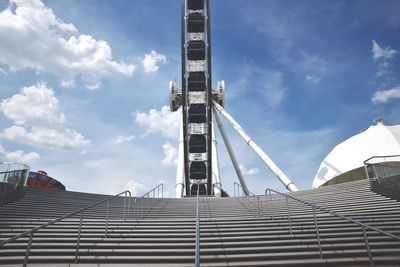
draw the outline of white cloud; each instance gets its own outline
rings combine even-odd
[[[390,99],[395,98],[400,98],[400,86],[399,86],[386,90],[379,91],[375,92],[372,98],[372,102],[375,103],[385,103],[389,101]]]
[[[389,59],[393,57],[394,57],[397,52],[397,51],[389,47],[384,48],[384,50],[374,39],[372,42],[372,56],[374,60],[383,59]]]
[[[25,153],[25,152],[21,150],[13,151],[6,151],[0,143],[0,156],[4,158],[8,161],[22,163],[29,163],[37,161],[40,157],[40,155],[39,154],[35,152],[31,152]]]
[[[179,138],[179,129],[181,118],[181,112],[180,110],[176,112],[171,112],[169,107],[163,106],[160,111],[154,109],[150,109],[148,113],[135,112],[131,115],[135,116],[135,122],[140,126],[146,130],[144,136],[151,133],[160,133],[164,136],[170,138]]]
[[[42,127],[37,127],[33,126],[29,131],[24,127],[15,125],[8,128],[4,129],[0,136],[0,137],[4,138],[18,142],[28,144],[33,146],[48,147],[56,147],[75,148],[84,147],[92,142],[83,136],[77,132],[69,129],[65,129],[59,130],[50,128]]]
[[[126,185],[127,190],[129,190],[131,192],[132,196],[140,196],[144,194],[146,189],[145,185],[135,181],[136,180],[130,180]]]
[[[0,110],[5,116],[13,121],[14,125],[5,129],[0,133],[0,137],[19,142],[35,146],[48,147],[82,148],[92,142],[79,133],[73,130],[64,127],[65,119],[64,113],[60,111],[59,101],[56,97],[53,90],[43,82],[40,82],[33,86],[22,87],[20,93],[13,96],[0,102]]]
[[[322,77],[317,75],[306,75],[306,80],[315,84],[318,84],[320,81]]]
[[[136,137],[133,135],[126,136],[120,135],[119,135],[114,139],[114,143],[117,144],[121,144],[129,142],[130,142]]]
[[[14,121],[14,123],[20,125],[28,123],[50,124],[57,123],[63,123],[65,119],[65,115],[60,111],[58,99],[54,96],[54,91],[43,82],[41,82],[35,85],[22,88],[19,94],[16,94],[10,98],[4,100],[0,102],[0,111],[2,111],[6,117]]]
[[[98,89],[103,78],[116,74],[131,76],[135,69],[134,65],[114,61],[110,47],[106,41],[96,39],[90,35],[80,34],[74,25],[65,23],[55,16],[52,10],[44,5],[41,0],[29,0],[25,1],[15,0],[10,0],[10,6],[0,13],[0,58],[0,63],[8,65],[11,71],[15,71],[30,68],[40,72],[52,73],[61,79],[62,86],[71,86],[76,78],[80,78],[88,89]]]
[[[4,69],[0,67],[0,74],[1,74],[5,76],[9,75],[8,74]]]
[[[164,158],[161,163],[164,165],[177,165],[178,159],[178,150],[174,147],[168,142],[162,145],[162,146],[164,153]]]
[[[255,167],[253,167],[249,169],[245,168],[245,166],[241,165],[239,165],[239,166],[241,170],[243,175],[247,175],[250,176],[255,175],[259,173],[259,169]]]
[[[163,63],[165,64],[167,60],[165,55],[157,53],[157,52],[153,50],[148,54],[146,54],[142,62],[144,70],[147,73],[156,72],[159,68],[160,67],[156,64],[159,63]]]

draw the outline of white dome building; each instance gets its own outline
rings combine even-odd
[[[363,179],[367,178],[364,168],[364,161],[375,156],[383,156],[400,155],[400,125],[388,126],[384,125],[382,119],[377,120],[377,125],[371,126],[364,131],[346,140],[335,147],[322,162],[316,175],[313,182],[313,188],[317,188],[321,186],[336,184],[351,181]],[[400,163],[400,157],[396,157],[390,161],[396,161]],[[385,159],[381,159],[383,162]]]

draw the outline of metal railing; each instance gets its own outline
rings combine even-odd
[[[25,185],[27,180],[28,174],[29,169],[30,169],[28,165],[16,163],[8,162],[4,162],[0,163],[0,182],[4,182],[13,184],[14,185]]]
[[[45,228],[58,222],[71,217],[77,214],[80,214],[79,226],[78,233],[75,256],[75,262],[76,264],[79,256],[79,251],[80,241],[82,226],[84,211],[99,205],[107,201],[106,220],[104,234],[107,238],[109,216],[110,202],[113,199],[124,194],[124,201],[123,222],[127,221],[126,220],[126,209],[127,211],[127,216],[129,219],[130,202],[131,194],[129,190],[126,190],[116,195],[109,197],[105,199],[89,205],[85,207],[72,212],[59,218],[53,220],[49,222],[43,224],[32,229],[0,242],[0,247],[6,244],[14,241],[20,238],[24,237],[29,236],[29,239],[25,254],[23,266],[25,267],[27,265],[33,238],[35,233],[41,229]]]
[[[196,228],[195,247],[195,267],[200,267],[200,225],[199,206],[199,185],[197,188],[196,208]]]
[[[272,195],[271,192],[273,192],[277,194],[285,197],[286,203],[286,216],[288,220],[290,233],[293,234],[292,225],[292,220],[291,209],[289,203],[289,198],[297,202],[305,205],[312,208],[313,214],[314,225],[315,227],[318,246],[321,259],[323,258],[323,255],[317,217],[316,214],[316,210],[318,210],[331,215],[351,222],[356,224],[360,226],[362,231],[365,244],[369,260],[371,266],[374,266],[373,258],[370,247],[366,231],[366,228],[390,237],[400,242],[400,237],[387,232],[380,229],[340,214],[336,212],[322,207],[314,203],[294,197],[284,193],[279,192],[273,189],[267,188],[265,192],[267,202],[268,204],[268,197],[270,201],[270,205],[269,211],[271,219],[274,219]]]
[[[244,192],[243,188],[239,183],[235,182],[234,183],[234,197],[244,197],[246,196]],[[249,196],[254,196],[256,195],[251,192],[249,192]],[[241,191],[241,195],[240,193]]]
[[[250,194],[246,196],[243,189],[241,185],[236,182],[234,182],[234,197],[237,197],[238,200],[248,211],[251,214],[255,217],[262,217],[263,215],[263,210],[261,198],[262,197],[258,196],[251,192],[247,192]],[[241,196],[240,192],[242,192]]]
[[[162,197],[163,199],[164,191],[163,187],[164,189],[163,183],[160,183],[159,185],[150,190],[139,198],[136,198],[134,201],[133,219],[137,221],[141,221],[149,212],[160,200]],[[152,199],[150,199],[150,196],[152,196]]]
[[[370,182],[376,182],[374,181],[380,182],[380,179],[396,175],[400,175],[400,155],[390,155],[388,156],[374,156],[364,161],[364,165],[365,171]]]
[[[0,165],[0,181],[5,183],[3,190],[1,193],[0,206],[6,204],[7,195],[8,190],[14,190],[18,188],[22,189],[21,188],[26,185],[28,177],[29,170],[29,166],[22,164],[16,163],[2,162]],[[15,195],[15,199],[19,198],[18,194],[15,192],[17,195]],[[20,195],[22,197],[23,191],[19,190],[22,194]]]

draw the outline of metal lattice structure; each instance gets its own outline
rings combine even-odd
[[[248,136],[240,126],[227,112],[223,110],[225,86],[224,81],[219,81],[216,88],[212,90],[210,13],[209,0],[182,0],[181,28],[182,74],[182,89],[178,88],[175,82],[170,82],[170,105],[171,111],[176,111],[182,106],[182,120],[179,149],[176,190],[177,197],[188,196],[195,196],[198,190],[200,195],[221,196],[223,192],[220,181],[215,135],[213,127],[213,112],[219,112],[234,128],[288,190],[293,191],[297,190],[294,184],[256,144],[253,139]],[[226,136],[223,132],[222,124],[217,122],[221,133],[242,187],[246,188],[245,183]]]
[[[182,105],[183,154],[184,182],[185,185],[184,191],[185,196],[195,195],[198,188],[200,195],[212,195],[212,114],[212,105],[211,56],[209,0],[182,0],[182,18],[181,34],[182,68],[182,88],[180,91],[172,81],[170,84],[170,90],[171,96],[170,100],[171,110],[176,111]]]

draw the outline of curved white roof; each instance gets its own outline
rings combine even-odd
[[[400,125],[391,126],[387,126],[380,122],[376,126],[371,126],[366,130],[346,140],[335,147],[322,162],[316,175],[313,182],[313,188],[316,188],[331,180],[339,175],[364,166],[364,161],[373,156],[377,156],[400,155]]]

